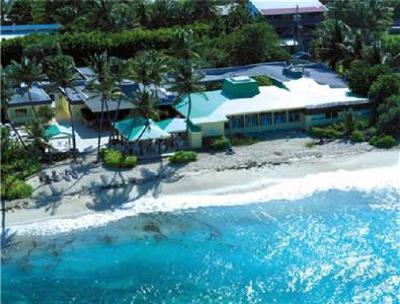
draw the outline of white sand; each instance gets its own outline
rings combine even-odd
[[[392,167],[399,163],[399,150],[390,151],[374,151],[348,155],[341,155],[335,158],[329,157],[306,159],[299,161],[292,161],[291,164],[269,165],[247,169],[218,171],[214,170],[195,170],[191,171],[184,168],[176,172],[172,176],[156,179],[152,182],[139,185],[132,184],[127,181],[130,173],[122,172],[112,172],[108,175],[104,175],[104,169],[97,167],[87,169],[85,173],[75,185],[70,184],[67,190],[61,190],[57,196],[57,189],[37,190],[32,200],[28,200],[25,207],[17,209],[8,209],[6,213],[6,226],[17,228],[28,224],[65,219],[81,218],[81,221],[76,221],[74,225],[90,226],[90,223],[81,223],[89,220],[89,215],[96,215],[98,223],[107,221],[107,215],[132,208],[139,212],[164,211],[179,208],[189,208],[198,205],[191,205],[185,201],[178,202],[180,197],[186,197],[191,196],[192,200],[205,196],[216,205],[223,196],[232,195],[240,195],[241,199],[280,181],[301,178],[311,174],[317,174],[323,172],[334,172],[338,170],[355,171],[373,168],[386,167]],[[126,182],[122,187],[100,190],[101,185],[112,183],[113,179],[116,183]],[[141,172],[142,176],[151,176],[154,172]],[[158,167],[156,171],[161,172],[165,165],[161,165],[162,169]]]

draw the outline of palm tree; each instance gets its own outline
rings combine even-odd
[[[316,53],[317,57],[323,61],[327,62],[331,69],[337,69],[337,65],[347,60],[350,52],[348,46],[349,36],[351,32],[350,28],[342,22],[337,20],[333,21],[330,20],[323,22],[318,32],[318,37],[317,42]]]
[[[193,32],[190,30],[179,30],[178,33],[177,45],[176,46],[179,59],[176,63],[173,71],[174,83],[171,88],[171,91],[177,92],[177,101],[180,101],[182,97],[187,97],[188,106],[188,110],[186,118],[187,145],[189,146],[189,134],[190,118],[192,106],[191,94],[195,92],[199,92],[203,91],[203,87],[198,84],[201,79],[201,75],[194,70],[194,63],[199,57],[195,50],[196,48],[196,44],[193,39]]]
[[[195,41],[194,38],[193,31],[190,29],[179,29],[177,32],[177,36],[176,43],[174,46],[172,51],[177,58],[184,60],[189,60],[198,61],[200,56],[199,55],[196,51],[200,47],[200,43]]]
[[[11,62],[10,73],[10,77],[13,81],[15,85],[19,86],[23,83],[26,87],[28,96],[32,109],[35,118],[37,117],[37,113],[32,100],[31,91],[34,82],[42,80],[44,76],[41,64],[36,62],[36,60],[31,60],[25,57],[21,60],[21,64],[13,60]]]
[[[372,42],[370,46],[367,47],[364,53],[364,58],[365,56],[366,61],[373,65],[378,64],[385,64],[391,61],[392,60],[392,56],[391,55],[386,49],[384,45],[380,40],[375,40],[377,41]]]
[[[149,6],[146,0],[137,0],[137,1],[135,4],[135,9],[137,22],[143,27],[147,27],[149,23],[150,16],[149,11]]]
[[[44,137],[44,129],[42,124],[41,121],[37,120],[33,120],[27,125],[26,130],[32,140],[34,151],[35,153],[40,154],[47,148],[50,150],[54,148],[48,143]]]
[[[145,118],[145,127],[139,137],[138,140],[142,137],[144,133],[150,126],[150,119],[158,119],[158,105],[159,101],[157,92],[158,88],[162,83],[164,81],[167,70],[166,60],[164,56],[153,50],[152,50],[139,53],[134,60],[131,61],[127,72],[127,76],[139,83],[143,86],[137,93],[131,101],[135,106],[141,116]],[[152,84],[154,87],[150,87]]]
[[[74,61],[72,57],[64,55],[60,55],[51,59],[48,71],[48,75],[52,83],[53,83],[52,90],[55,91],[71,89],[76,91],[75,87],[79,76],[76,70]],[[70,102],[68,100],[68,109],[70,116],[70,122],[72,131],[73,151],[74,158],[76,159],[76,144],[75,129],[73,113],[72,111]]]
[[[8,79],[6,71],[2,68],[0,68],[1,80],[1,91],[0,89],[1,97],[1,107],[2,115],[4,115],[5,120],[9,122],[11,126],[11,127],[17,136],[19,141],[20,141],[24,148],[26,149],[26,145],[18,131],[15,127],[13,122],[9,119],[7,110],[8,108],[8,103],[10,100],[14,92],[13,93],[13,88],[9,80]]]
[[[205,0],[201,1],[194,1],[192,4],[193,8],[192,9],[192,13],[195,20],[200,19],[208,22],[213,20],[217,17],[218,13],[218,10],[216,6],[214,1],[210,0]]]
[[[165,57],[158,53],[157,51],[152,50],[150,51],[144,51],[139,53],[134,59],[129,61],[127,73],[127,77],[143,85],[143,90],[145,90],[151,85],[160,85],[164,79],[164,75],[167,71],[167,67]]]
[[[115,84],[115,79],[111,72],[111,63],[110,58],[106,51],[100,55],[96,54],[90,58],[91,65],[97,76],[88,86],[96,95],[100,96],[101,100],[101,111],[100,115],[98,135],[97,162],[100,160],[100,154],[101,138],[103,126],[104,118],[104,109],[107,108],[108,110],[108,100],[116,100],[120,96],[120,92],[119,88]]]
[[[168,69],[166,57],[162,54],[154,50],[151,50],[147,52],[147,58],[149,63],[151,63],[149,67],[149,71],[148,74],[150,78],[150,82],[155,85],[156,89],[157,90],[160,85],[164,82],[166,73],[167,73]]]
[[[136,142],[139,142],[146,130],[150,128],[150,120],[158,120],[159,118],[158,99],[154,91],[139,91],[130,101],[135,105],[136,110],[137,110],[140,117],[144,118],[145,122],[145,126],[140,134],[136,140]],[[133,129],[129,133],[128,140],[131,133]]]
[[[126,64],[125,60],[115,57],[111,57],[110,60],[110,69],[113,76],[119,88],[121,88],[122,82],[127,72]],[[112,119],[112,124],[114,124],[117,120],[119,115],[120,107],[122,100],[124,99],[126,95],[122,94],[120,94],[117,105],[114,117]],[[112,132],[109,137],[109,144],[114,134],[114,132]]]
[[[189,133],[190,119],[192,104],[191,94],[195,92],[203,92],[203,87],[198,84],[202,77],[202,76],[195,71],[190,61],[179,61],[175,67],[173,72],[174,76],[174,83],[171,88],[171,91],[177,92],[177,101],[180,101],[182,97],[187,97],[188,108],[186,118],[186,125],[187,141],[189,138]],[[190,144],[187,142],[188,146]]]

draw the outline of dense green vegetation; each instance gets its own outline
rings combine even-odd
[[[197,160],[197,156],[196,152],[190,151],[176,151],[169,159],[169,161],[174,164],[185,164],[191,162],[193,162]]]
[[[19,141],[11,137],[10,128],[6,127],[1,127],[1,199],[13,199],[24,198],[30,195],[32,191],[32,187],[24,183],[24,179],[38,172],[40,168],[39,158],[35,157],[37,149],[34,142],[26,143],[23,144]]]
[[[211,148],[218,151],[222,151],[230,147],[231,145],[231,143],[229,139],[225,137],[218,137],[214,139],[213,140],[211,144]]]
[[[174,55],[174,45],[178,29],[187,28],[193,31],[195,41],[201,45],[198,49],[201,66],[224,66],[260,62],[270,60],[289,59],[288,54],[280,47],[278,38],[271,27],[264,22],[260,22],[248,14],[246,1],[238,1],[239,5],[233,6],[227,17],[222,17],[216,5],[230,2],[209,0],[199,1],[177,1],[169,0],[143,1],[125,1],[121,0],[107,1],[102,0],[90,1],[27,1],[15,0],[14,4],[21,13],[19,17],[12,15],[6,4],[3,9],[5,14],[15,23],[39,23],[58,22],[63,25],[63,32],[52,35],[36,35],[4,41],[2,45],[2,66],[7,65],[12,60],[20,61],[23,56],[31,57],[32,51],[39,62],[38,52],[50,54],[58,53],[55,45],[59,44],[62,52],[73,57],[76,63],[80,65],[87,64],[87,59],[96,53],[107,51],[110,55],[126,59],[134,57],[139,51],[153,49],[161,51],[167,55]],[[43,11],[51,11],[53,14],[43,14]]]
[[[315,57],[325,62],[333,69],[345,76],[353,93],[368,97],[372,103],[369,127],[376,128],[377,136],[383,137],[387,135],[399,137],[400,131],[400,35],[387,35],[387,29],[393,24],[393,18],[399,15],[400,1],[394,0],[377,1],[373,0],[363,1],[359,0],[349,1],[340,0],[328,2],[327,18],[319,27],[313,46],[313,52]],[[335,137],[336,133],[332,129],[323,131],[328,132],[331,137]],[[361,140],[362,137],[356,134],[353,138]],[[322,132],[318,129],[313,132]]]
[[[124,155],[121,151],[114,149],[104,149],[101,154],[104,165],[105,165],[111,168],[132,168],[136,166],[137,164],[137,160],[136,156],[130,155]]]
[[[343,122],[321,127],[312,127],[310,131],[310,135],[316,138],[323,139],[337,139],[341,138],[348,139],[355,143],[364,142],[368,142],[370,144],[379,148],[390,148],[397,144],[396,138],[391,135],[387,135],[378,131],[377,129],[369,126],[368,122],[362,120],[354,119],[350,120],[343,119]],[[314,142],[309,142],[305,145],[311,149],[315,144]]]

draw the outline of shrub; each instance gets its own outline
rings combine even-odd
[[[126,156],[124,162],[124,167],[131,168],[135,167],[137,164],[137,157],[132,155],[128,155],[130,156]]]
[[[371,127],[367,129],[367,136],[370,138],[376,135],[377,135],[377,129],[375,127]]]
[[[369,123],[367,119],[358,119],[357,121],[356,119],[355,125],[355,129],[361,131],[368,129]]]
[[[195,152],[191,151],[177,151],[179,152],[175,152],[169,159],[170,162],[176,164],[184,164],[198,160],[197,159],[197,155]]]
[[[224,150],[230,147],[231,143],[229,139],[225,137],[219,137],[214,139],[211,145],[212,148],[219,151]]]
[[[137,160],[136,156],[131,155],[127,156],[118,150],[114,149],[105,149],[101,151],[101,156],[105,165],[114,168],[132,168],[136,166],[137,164]]]
[[[1,193],[2,198],[10,200],[19,199],[21,199],[29,197],[32,195],[33,190],[32,186],[14,176],[8,176],[2,184],[2,188]]]
[[[374,146],[380,148],[390,148],[396,145],[396,140],[393,136],[389,135],[384,135],[382,136],[374,136],[370,139],[369,143]]]
[[[117,150],[113,149],[106,149],[103,154],[103,160],[105,164],[106,165],[112,167],[119,167],[120,165],[123,161],[123,156],[121,152]]]
[[[251,145],[257,143],[259,140],[255,138],[251,137],[243,136],[234,136],[236,137],[232,137],[229,139],[232,146],[242,146]]]
[[[365,141],[365,137],[363,133],[364,132],[358,131],[360,130],[356,130],[352,132],[351,139],[354,142],[361,142]]]
[[[339,138],[343,135],[342,132],[341,132],[337,130],[333,127],[331,126],[327,126],[329,127],[312,127],[310,131],[310,135],[314,137],[323,138],[331,138],[331,139],[335,138]]]
[[[313,148],[315,145],[316,144],[312,141],[308,141],[310,142],[306,142],[305,145],[307,148]]]

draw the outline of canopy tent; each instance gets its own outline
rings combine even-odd
[[[170,134],[160,128],[154,121],[150,120],[150,124],[144,132],[146,121],[142,116],[137,118],[131,118],[116,122],[114,125],[115,129],[127,140],[130,142],[135,141],[139,139],[139,141],[161,139],[165,139],[170,137]]]
[[[44,128],[44,138],[48,140],[54,150],[61,152],[63,152],[67,151],[71,149],[71,139],[72,135],[71,131],[67,128],[63,126],[56,123],[53,123]]]
[[[61,132],[57,126],[55,125],[48,125],[44,130],[44,137],[49,139],[56,136],[60,134]]]
[[[67,128],[57,124],[51,124],[44,128],[44,137],[48,139],[64,138],[68,138],[72,136],[72,135],[71,131]]]
[[[186,132],[186,119],[182,118],[171,118],[167,119],[157,122],[157,125],[163,130],[169,133],[177,133]]]

